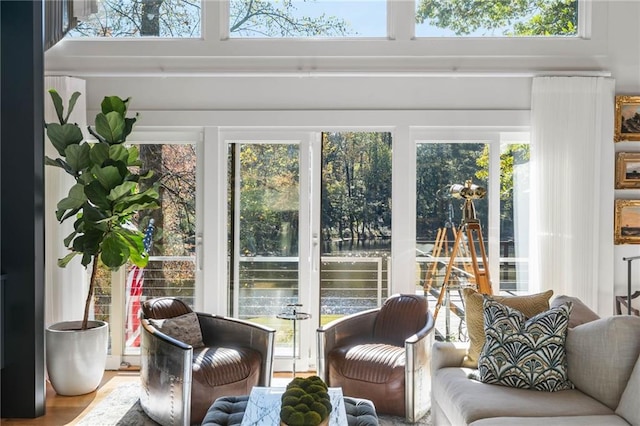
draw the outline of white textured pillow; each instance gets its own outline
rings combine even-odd
[[[621,315],[604,318],[586,323],[569,330],[567,335],[566,346],[569,378],[578,389],[601,402],[613,410],[617,407],[628,380],[640,354],[640,317]]]
[[[636,363],[626,388],[622,395],[620,402],[615,412],[622,417],[628,422],[633,425],[640,425],[640,411],[638,408],[638,401],[640,401],[640,357]]]
[[[173,338],[196,348],[204,346],[203,340],[197,315],[194,311],[177,317],[163,319],[149,319],[150,323],[161,332]]]

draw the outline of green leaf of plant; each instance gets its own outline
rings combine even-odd
[[[77,255],[81,253],[75,251],[68,254],[62,258],[57,260],[57,265],[60,267],[66,267],[71,260]]]
[[[68,235],[63,241],[65,247],[69,247],[73,239],[77,235],[77,231],[74,231]]]
[[[45,165],[53,166],[62,168],[65,171],[69,174],[73,176],[77,176],[75,172],[65,161],[60,158],[55,159],[55,160],[45,156]]]
[[[90,201],[95,205],[102,209],[107,210],[111,210],[111,202],[108,197],[109,195],[109,191],[105,189],[99,181],[94,181],[85,186],[84,190],[85,194]]]
[[[114,231],[125,241],[129,248],[129,260],[140,267],[145,267],[149,259],[144,249],[144,234],[140,231],[133,229],[121,228]]]
[[[119,237],[119,235],[113,232],[109,232],[105,237],[101,245],[102,252],[100,257],[104,264],[111,269],[116,269],[123,265],[129,259],[129,246],[126,241]]]
[[[125,123],[122,115],[117,112],[113,111],[106,114],[99,113],[96,117],[95,124],[95,131],[102,136],[110,145],[123,142],[123,134],[125,127]]]
[[[70,145],[66,147],[65,152],[66,159],[68,164],[73,171],[80,171],[90,166],[91,162],[90,157],[90,149],[89,145],[85,143],[80,145]]]
[[[79,211],[81,209],[77,208],[76,209],[68,210],[66,214],[61,214],[65,212],[61,211],[56,212],[56,213],[60,212],[60,215],[59,218],[57,213],[57,217],[59,221],[59,222],[63,222],[70,217],[76,215]]]
[[[77,99],[80,97],[81,93],[76,91],[72,94],[70,98],[66,118],[65,116],[64,122],[68,122],[69,117],[73,110],[75,106]]]
[[[45,156],[45,165],[53,166],[63,168],[61,161],[63,160],[57,159],[55,160],[47,156]]]
[[[75,209],[81,207],[86,200],[86,197],[84,193],[84,189],[83,185],[79,184],[74,184],[70,189],[67,197],[64,198],[58,202],[57,207],[58,211],[63,211],[71,209]]]
[[[63,124],[67,121],[63,119],[64,109],[63,104],[63,100],[55,89],[50,89],[49,92],[53,102],[56,113],[57,116],[60,123],[61,124]]]
[[[108,144],[104,137],[103,137],[99,134],[95,132],[91,126],[87,126],[88,132],[93,136],[102,144]]]
[[[122,215],[128,215],[143,210],[149,210],[159,208],[157,191],[153,188],[149,188],[148,190],[125,198],[120,199],[114,207],[114,211]]]
[[[81,262],[81,264],[86,267],[93,262],[93,255],[86,253],[84,253]]]
[[[127,196],[133,193],[132,191],[136,188],[137,184],[134,182],[125,182],[111,190],[107,197],[109,201],[114,201],[119,199],[122,197]]]
[[[100,254],[101,244],[105,236],[105,232],[102,230],[93,228],[89,228],[85,230],[83,235],[79,236],[74,240],[73,245],[73,250],[94,255]],[[87,223],[85,220],[85,224]]]
[[[154,174],[155,174],[153,170],[147,170],[140,174],[139,176],[139,180],[146,180],[154,176]]]
[[[109,158],[115,161],[123,162],[123,164],[127,165],[129,158],[129,153],[127,148],[120,144],[116,145],[109,146]]]
[[[131,166],[135,165],[137,164],[133,164],[140,161],[139,158],[139,150],[138,146],[134,145],[131,146],[127,148],[128,152],[127,166]]]
[[[109,191],[122,183],[123,179],[117,167],[113,166],[97,167],[97,166],[92,169],[93,173],[96,177],[103,187]]]
[[[86,201],[83,206],[83,217],[85,224],[85,234],[95,234],[96,238],[98,238],[98,243],[101,238],[103,233],[109,228],[106,222],[109,218],[102,210],[91,205]]]
[[[91,146],[90,154],[90,158],[93,164],[97,165],[102,168],[104,162],[109,158],[109,145],[106,143],[96,143]]]
[[[67,123],[62,125],[57,123],[49,123],[47,126],[47,135],[53,145],[61,156],[64,156],[66,147],[73,144],[78,144],[84,139],[80,128],[75,125]]]
[[[132,131],[134,125],[137,120],[138,114],[133,118],[125,118],[125,127],[123,133],[123,138],[127,138]]]
[[[116,112],[122,116],[126,115],[127,108],[126,104],[129,99],[128,97],[125,101],[117,96],[105,96],[101,104],[101,109],[102,113],[106,115],[111,112]]]

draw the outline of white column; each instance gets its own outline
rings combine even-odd
[[[47,326],[56,322],[70,320],[78,320],[82,318],[88,287],[88,277],[78,258],[74,259],[66,268],[57,267],[57,260],[68,252],[63,243],[64,238],[73,230],[73,219],[69,219],[63,224],[59,224],[55,215],[57,202],[67,194],[70,187],[74,183],[72,178],[59,168],[45,165],[45,285],[46,291],[45,322]],[[69,77],[45,77],[45,122],[58,122],[57,116],[48,89],[56,89],[62,98],[66,113],[67,101],[73,92],[78,91],[84,95],[78,99],[69,121],[77,123],[84,129],[86,128],[86,111],[85,80]],[[45,136],[45,155],[51,158],[58,158],[59,154]]]

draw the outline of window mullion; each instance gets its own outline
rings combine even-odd
[[[203,2],[203,10],[205,10],[203,17],[204,22],[202,28],[203,33],[206,40],[212,41],[229,40],[230,16],[230,5],[229,0],[222,0],[217,2],[211,2],[207,1]]]
[[[387,26],[388,38],[392,40],[401,40],[399,41],[411,40],[415,38],[415,0],[387,0]]]

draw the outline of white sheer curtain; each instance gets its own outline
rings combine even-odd
[[[614,153],[613,136],[614,80],[601,77],[539,77],[533,79],[531,115],[532,136],[531,141],[532,199],[531,270],[532,288],[553,289],[555,295],[564,294],[577,297],[602,315],[610,314],[613,305],[613,245]]]

